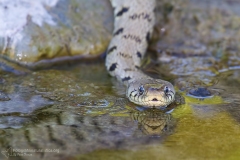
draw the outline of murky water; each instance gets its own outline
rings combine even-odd
[[[3,98],[0,104],[1,117],[0,118],[0,141],[2,154],[0,155],[1,159],[11,158],[16,159],[110,159],[114,158],[119,159],[161,159],[238,159],[240,156],[240,142],[239,138],[240,133],[239,84],[239,70],[227,71],[211,78],[219,80],[212,87],[192,81],[192,86],[184,84],[182,84],[184,77],[175,78],[176,82],[175,86],[179,88],[179,92],[185,99],[185,104],[165,110],[153,109],[151,110],[130,104],[125,97],[125,87],[107,74],[103,63],[93,64],[47,70],[36,71],[24,76],[18,76],[8,73],[2,73],[1,82],[1,93],[2,97],[8,97],[8,100]],[[189,88],[196,88],[201,86],[206,88],[213,95],[208,98],[195,98],[191,96],[187,96]]]

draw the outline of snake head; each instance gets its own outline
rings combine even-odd
[[[126,94],[130,101],[136,104],[148,107],[161,107],[166,106],[173,102],[175,97],[175,92],[174,88],[172,84],[166,81],[165,81],[158,79],[154,79],[150,78],[148,79],[142,79],[133,81],[128,84],[128,85],[127,93]]]

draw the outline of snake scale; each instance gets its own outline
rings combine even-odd
[[[106,61],[106,65],[107,69],[111,75],[115,77],[120,81],[124,83],[127,87],[126,95],[129,99],[133,103],[147,107],[160,107],[169,105],[170,103],[174,101],[175,91],[173,85],[169,82],[159,79],[155,79],[148,76],[142,72],[139,68],[142,60],[146,52],[149,41],[153,32],[153,28],[155,24],[155,16],[154,12],[156,4],[156,0],[110,0],[114,11],[114,26],[113,37],[109,45],[107,52]]]

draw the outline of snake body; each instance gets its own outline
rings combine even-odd
[[[155,24],[155,16],[154,12],[156,1],[154,0],[111,0],[111,3],[114,10],[114,26],[113,37],[110,43],[107,51],[106,62],[106,67],[110,74],[115,77],[120,81],[127,85],[127,89],[126,94],[130,101],[136,104],[141,105],[148,107],[157,107],[166,106],[174,101],[175,91],[171,83],[160,79],[155,79],[148,76],[142,72],[139,68],[142,60],[146,52],[147,47],[150,39],[153,32],[153,28]]]

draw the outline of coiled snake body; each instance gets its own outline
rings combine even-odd
[[[155,18],[154,11],[156,3],[155,0],[111,0],[111,3],[114,9],[114,28],[113,37],[109,45],[107,53],[106,61],[106,65],[107,69],[111,75],[116,77],[120,81],[127,85],[127,90],[126,94],[130,101],[135,103],[139,105],[150,107],[157,107],[166,106],[174,101],[175,91],[172,84],[166,81],[159,79],[155,79],[148,76],[138,69],[145,54],[153,29],[155,22]]]

